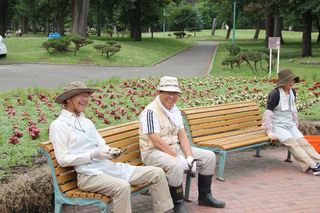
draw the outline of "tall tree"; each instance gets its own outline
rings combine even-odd
[[[72,16],[71,14],[72,23],[71,32],[75,34],[81,35],[81,36],[85,37],[87,33],[87,21],[89,8],[89,4],[90,0],[72,0]]]
[[[303,21],[303,28],[302,45],[302,49],[301,56],[304,57],[308,57],[312,56],[312,41],[311,37],[312,27],[312,13],[310,8],[309,10],[307,10],[302,13]]]
[[[7,30],[8,22],[8,14],[9,4],[8,0],[1,0],[0,3],[0,15],[1,13],[0,18],[0,35],[4,37],[5,34]]]

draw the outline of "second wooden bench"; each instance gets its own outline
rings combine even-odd
[[[186,122],[186,129],[190,141],[193,145],[219,153],[220,155],[218,178],[220,180],[224,180],[224,170],[227,153],[252,148],[256,148],[256,152],[255,156],[260,156],[260,150],[261,146],[270,143],[268,138],[265,132],[262,128],[262,116],[256,103],[252,102],[240,102],[236,103],[231,103],[219,105],[182,109],[183,114]]]

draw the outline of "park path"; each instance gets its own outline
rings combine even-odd
[[[198,193],[197,186],[197,178],[192,179],[190,198],[193,201],[187,204],[190,213],[320,213],[318,202],[320,198],[320,176],[314,176],[310,173],[302,173],[298,167],[294,159],[292,163],[288,163],[284,161],[288,150],[282,146],[277,148],[265,149],[261,151],[262,158],[251,157],[256,151],[242,151],[230,153],[226,162],[225,173],[225,181],[212,180],[212,191],[215,197],[226,202],[226,207],[221,209],[201,206],[197,204]],[[152,201],[150,196],[142,195],[137,195],[132,198],[132,205],[133,213],[152,213]],[[91,206],[66,206],[62,213],[96,213],[100,212],[98,208]],[[216,165],[216,174],[218,169]]]
[[[173,56],[153,66],[143,67],[109,67],[95,66],[73,65],[32,64],[0,64],[0,91],[6,91],[18,88],[27,88],[37,86],[37,87],[52,88],[59,86],[71,81],[79,80],[84,81],[110,78],[115,77],[124,79],[144,77],[154,76],[152,77],[167,75],[178,77],[199,76],[204,76],[208,74],[210,67],[212,58],[216,49],[217,43],[210,41],[199,41],[193,46],[180,53]]]

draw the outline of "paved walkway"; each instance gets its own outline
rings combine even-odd
[[[300,172],[295,162],[291,163],[284,162],[287,152],[285,148],[275,148],[277,149],[261,150],[262,158],[258,158],[252,157],[254,151],[235,152],[228,155],[226,163],[225,178],[224,182],[214,180],[212,186],[213,192],[217,198],[226,201],[226,208],[220,209],[198,206],[197,203],[197,177],[192,180],[191,192],[190,197],[193,201],[187,204],[190,213],[210,213],[208,212],[222,213],[316,213],[320,212],[319,204],[320,196],[320,177]],[[133,213],[152,213],[151,200],[150,196],[143,195],[139,195],[132,198]],[[81,213],[90,212],[98,212],[98,209],[94,207],[78,207],[74,208],[68,207],[62,212],[66,213],[77,212]]]
[[[100,79],[104,79],[112,77],[125,78],[123,79],[143,77],[169,75],[178,77],[195,76],[206,76],[210,68],[212,58],[216,48],[216,43],[212,41],[201,41],[192,47],[162,62],[150,67],[109,67],[95,66],[73,65],[57,65],[35,64],[2,64],[2,66],[0,61],[0,91],[5,91],[18,88],[26,88],[36,86],[48,88],[53,88],[71,81],[78,80],[84,81]]]

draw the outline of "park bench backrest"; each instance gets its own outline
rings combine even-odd
[[[182,111],[187,121],[190,134],[190,138],[192,142],[200,146],[211,146],[226,150],[244,146],[245,145],[257,143],[268,139],[261,128],[262,122],[262,116],[256,103],[248,101],[244,102],[241,102],[210,106],[183,109]],[[235,138],[239,135],[243,136],[245,134],[251,134],[250,140],[240,140],[237,143]],[[256,138],[252,138],[252,134],[258,135]]]
[[[120,162],[129,163],[132,165],[141,165],[142,163],[140,158],[139,139],[139,125],[138,121],[105,128],[98,130],[98,131],[106,141],[107,144],[111,147],[117,147],[126,151],[117,158],[112,161],[116,162]],[[53,147],[50,142],[42,142],[39,146],[50,155],[54,169],[56,180],[53,176],[54,181],[59,186],[60,192],[64,193],[68,196],[75,197],[84,197],[95,198],[100,199],[107,202],[111,199],[106,196],[95,193],[88,193],[79,191],[77,184],[77,175],[73,167],[60,167],[56,160]]]

